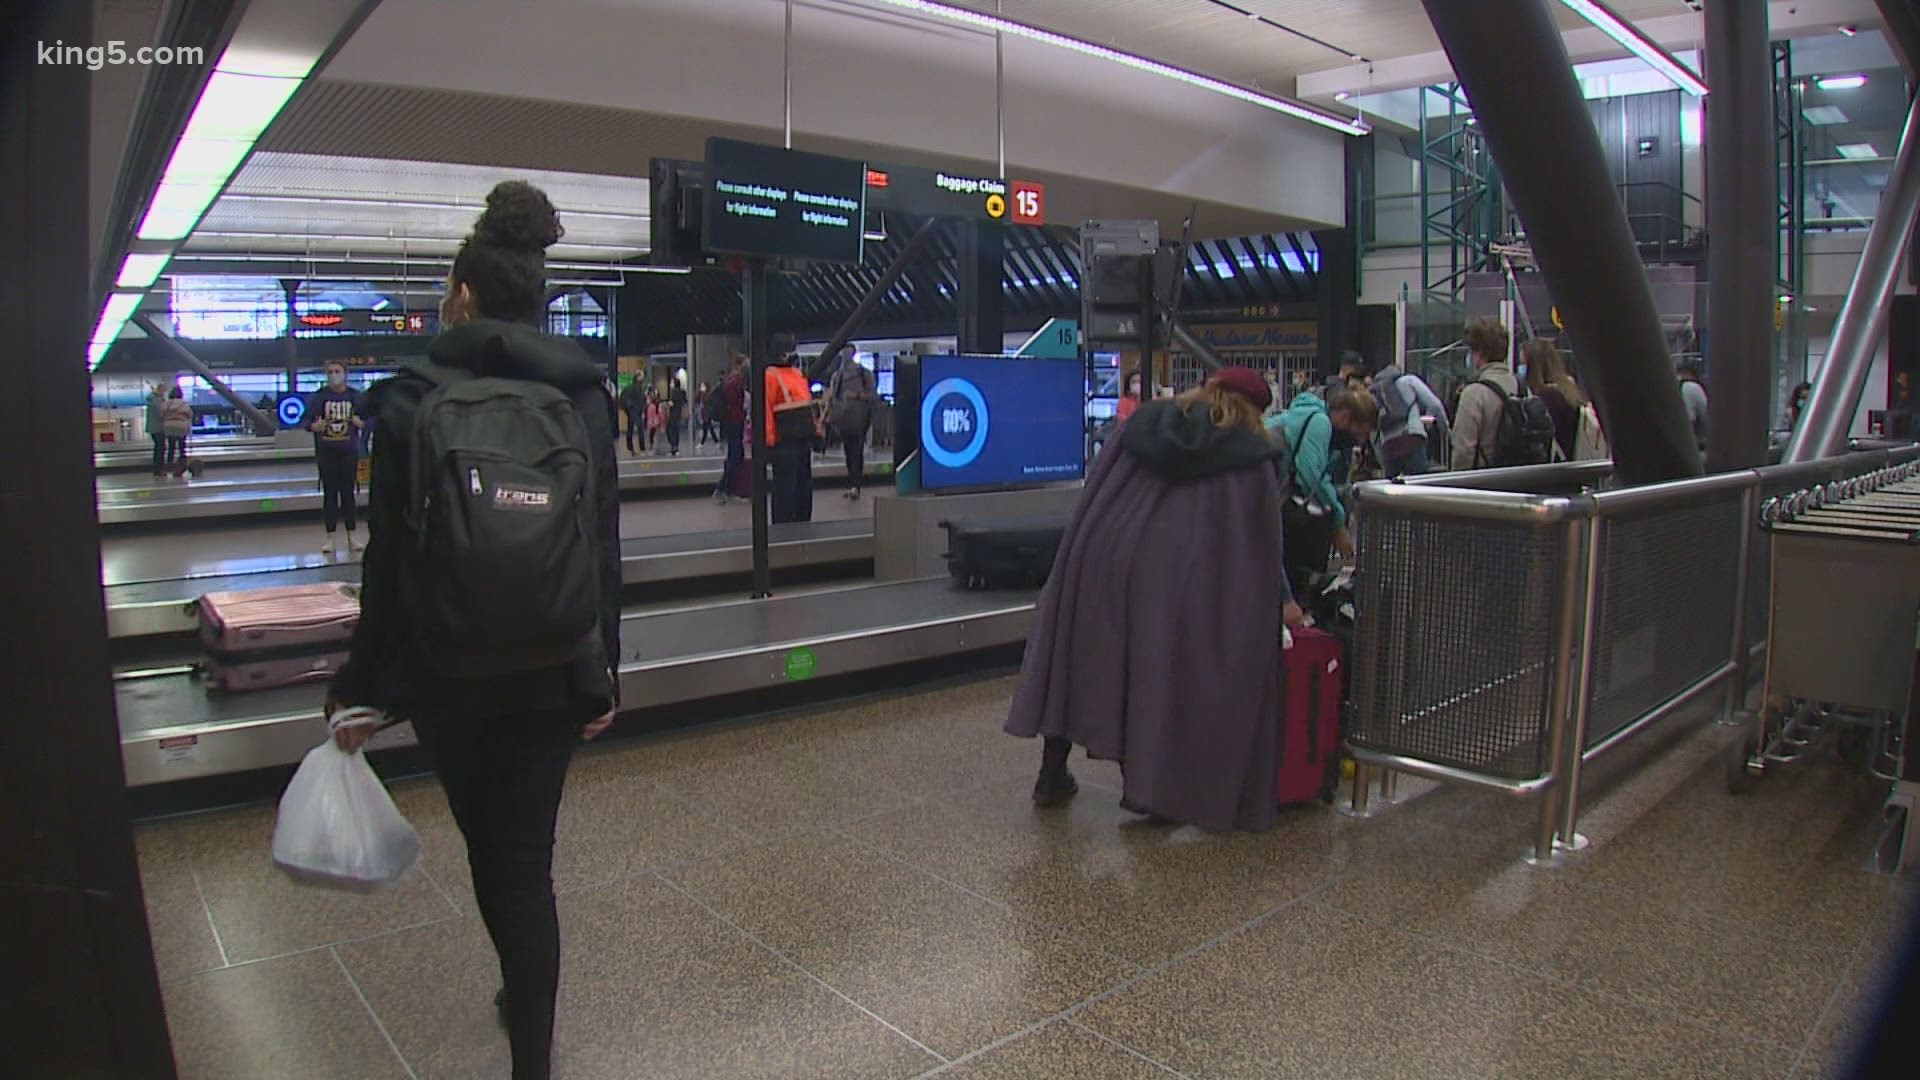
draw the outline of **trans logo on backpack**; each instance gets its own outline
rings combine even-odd
[[[923,396],[922,409],[923,450],[934,462],[951,469],[960,469],[974,462],[986,446],[990,425],[990,415],[985,398],[974,382],[955,377],[942,380]]]
[[[528,512],[545,512],[551,508],[552,494],[550,489],[512,486],[498,483],[494,488],[492,498],[493,508],[497,510]]]

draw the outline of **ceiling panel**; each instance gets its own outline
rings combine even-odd
[[[1002,0],[998,8],[1005,17],[1150,57],[1227,80],[1288,94],[1298,74],[1337,67],[1356,55],[1376,60],[1430,52],[1440,48],[1420,0],[1231,0],[1232,7],[1205,0]],[[1691,13],[1694,8],[1684,0],[1612,0],[1611,7],[1629,20]],[[1547,0],[1561,28],[1574,29],[1588,24],[1560,3]],[[997,9],[995,0],[964,0],[958,5],[990,13]],[[1252,20],[1232,8],[1251,12],[1281,26]]]

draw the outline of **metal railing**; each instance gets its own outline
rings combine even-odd
[[[1582,767],[1719,687],[1723,720],[1731,723],[1745,698],[1757,644],[1765,632],[1768,546],[1756,525],[1761,501],[1773,494],[1864,474],[1920,455],[1920,447],[1856,453],[1804,465],[1771,467],[1606,491],[1611,463],[1589,462],[1425,476],[1409,483],[1366,483],[1355,488],[1358,553],[1355,576],[1354,705],[1348,743],[1356,762],[1352,808],[1366,813],[1372,769],[1403,772],[1540,799],[1531,861],[1544,865],[1585,843],[1577,831]]]

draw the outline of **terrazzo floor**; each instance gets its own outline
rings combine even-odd
[[[1289,812],[1269,834],[1219,836],[1146,825],[1117,808],[1117,771],[1075,758],[1083,793],[1067,810],[1035,811],[1027,797],[1038,748],[999,733],[1013,682],[999,679],[582,753],[568,781],[555,863],[565,946],[555,1073],[563,1078],[765,1078],[1564,1077],[1813,1077],[1838,1075],[1901,929],[1920,913],[1920,887],[1861,871],[1878,800],[1872,784],[1830,762],[1804,762],[1738,800],[1724,793],[1721,759],[1733,733],[1696,717],[1675,719],[1589,772],[1588,850],[1551,872],[1522,865],[1531,807],[1472,791],[1402,782],[1402,802],[1364,822],[1318,807]],[[507,1047],[490,1005],[498,974],[470,897],[462,846],[434,783],[406,780],[394,795],[426,839],[422,867],[390,893],[368,898],[294,886],[269,865],[270,805],[142,825],[138,839],[158,966],[182,1077],[507,1077]]]

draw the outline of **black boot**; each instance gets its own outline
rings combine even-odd
[[[1043,744],[1043,763],[1032,796],[1036,806],[1051,807],[1062,805],[1072,799],[1078,790],[1078,783],[1067,768],[1067,761],[1072,745],[1068,738],[1046,737]]]

